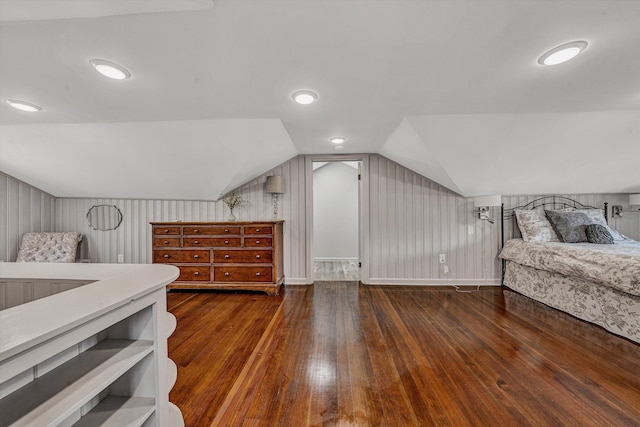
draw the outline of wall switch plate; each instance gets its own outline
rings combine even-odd
[[[445,264],[446,262],[446,255],[442,253],[443,254],[439,254],[439,263],[441,264]]]
[[[448,274],[449,273],[449,269],[448,265],[444,265],[443,268],[443,270],[444,274]]]
[[[117,257],[117,262],[120,263],[124,263],[124,255],[122,254],[118,254]]]

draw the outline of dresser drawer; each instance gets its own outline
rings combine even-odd
[[[180,274],[177,281],[210,281],[210,266],[189,266],[187,267],[183,266],[179,266]]]
[[[154,226],[153,229],[153,234],[156,235],[180,235],[180,227],[178,226]]]
[[[153,254],[153,263],[210,263],[210,250],[156,250]]]
[[[158,238],[157,237],[153,239],[153,246],[156,247],[180,247],[180,238],[162,238],[164,237]]]
[[[260,237],[245,237],[244,242],[244,246],[247,247],[271,247],[272,245],[272,238]]]
[[[272,267],[228,267],[222,266],[220,267],[214,267],[214,282],[272,282]]]
[[[273,234],[273,230],[272,226],[266,225],[264,226],[245,226],[244,229],[244,234],[247,235],[271,235]]]
[[[183,229],[183,235],[240,235],[240,226],[184,226]]]
[[[183,247],[241,247],[241,238],[237,237],[233,238],[226,238],[222,237],[218,238],[188,238],[183,238]]]
[[[273,259],[272,254],[272,250],[214,250],[213,253],[213,263],[264,263],[271,264]]]

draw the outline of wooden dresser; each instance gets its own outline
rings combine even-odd
[[[264,291],[271,295],[277,295],[284,281],[283,264],[283,221],[262,221],[258,222],[152,222],[153,236],[153,263],[171,264],[180,268],[179,279],[166,287],[170,289],[228,289]]]

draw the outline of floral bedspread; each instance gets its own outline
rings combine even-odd
[[[629,294],[640,296],[640,242],[631,240],[617,241],[613,244],[570,243],[552,242],[525,242],[521,239],[510,239],[505,245],[499,256],[503,259],[540,270],[558,273],[608,285],[616,289]]]

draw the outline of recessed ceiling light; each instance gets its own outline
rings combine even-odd
[[[110,78],[120,80],[126,79],[131,77],[131,73],[127,69],[120,65],[116,63],[107,60],[99,59],[93,59],[89,61],[92,67],[97,71],[103,75]]]
[[[305,105],[311,104],[317,101],[319,97],[317,93],[311,90],[304,89],[306,90],[298,90],[291,94],[291,98],[296,102],[300,104]]]
[[[12,107],[22,111],[31,112],[37,112],[43,110],[40,106],[23,101],[12,99],[6,99],[5,102]]]
[[[340,146],[335,146],[334,149],[338,151],[344,150],[344,146],[338,145]]]
[[[339,136],[335,136],[337,137],[333,137],[329,138],[329,141],[334,144],[341,144],[345,142],[346,142],[347,138]]]
[[[574,41],[556,47],[546,52],[538,59],[538,63],[542,65],[556,65],[568,61],[576,56],[587,47],[588,43],[585,41]]]

